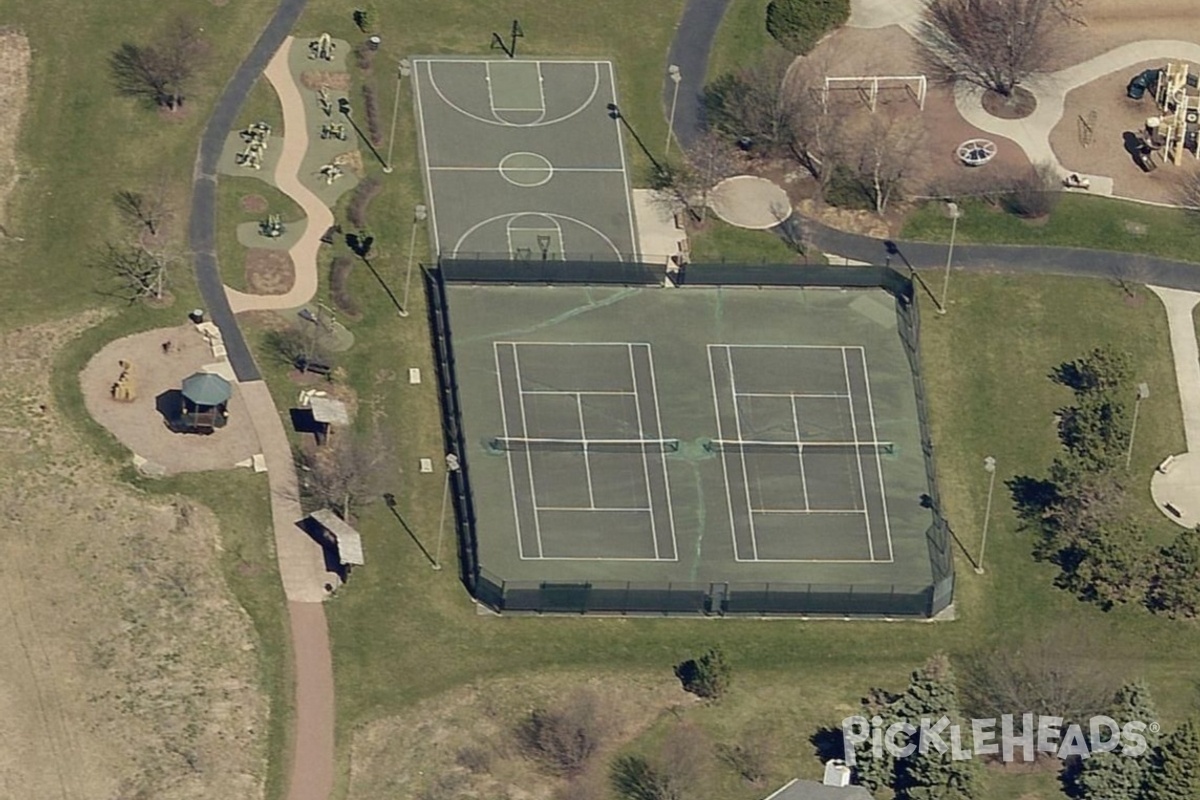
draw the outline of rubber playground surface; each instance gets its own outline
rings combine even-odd
[[[529,259],[628,260],[635,251],[635,233],[619,118],[611,110],[616,103],[613,67],[606,61],[526,60],[495,60],[452,58],[413,58],[415,97],[435,250],[444,257],[491,257]]]
[[[914,587],[928,584],[932,576],[926,536],[932,517],[920,500],[928,492],[912,376],[899,335],[894,298],[883,290],[775,289],[698,287],[505,286],[450,283],[447,292],[481,563],[486,571],[510,581],[775,582]]]

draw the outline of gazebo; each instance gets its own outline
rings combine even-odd
[[[182,405],[177,422],[180,427],[191,431],[210,432],[225,425],[227,416],[227,405],[232,393],[232,388],[229,382],[221,376],[213,373],[197,372],[182,381]]]

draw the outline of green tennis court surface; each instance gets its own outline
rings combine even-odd
[[[608,109],[616,100],[612,64],[602,61],[532,60],[496,60],[453,58],[415,58],[413,77],[432,233],[437,253],[444,257],[481,257],[526,260],[632,260],[636,241],[619,120]]]
[[[482,569],[508,585],[593,587],[618,583],[705,585],[707,594],[722,596],[734,587],[813,584],[847,594],[915,593],[935,582],[928,538],[931,516],[912,372],[898,330],[896,299],[883,289],[842,291],[811,288],[656,287],[489,285],[450,282],[445,289],[454,337],[455,368]]]

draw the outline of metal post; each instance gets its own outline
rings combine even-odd
[[[680,69],[677,65],[671,64],[668,69],[668,73],[674,84],[674,89],[669,118],[669,123],[665,148],[664,149],[664,157],[668,155],[673,137],[674,131],[673,129],[681,80],[681,74]]]
[[[444,533],[444,527],[449,495],[449,491],[451,474],[456,472],[461,468],[456,454],[450,453],[445,456],[446,468],[441,514],[433,569],[438,570],[442,569],[440,562]]]
[[[1149,398],[1149,388],[1148,383],[1143,382],[1138,385],[1133,418],[1131,426],[1130,437],[1127,449],[1126,466],[1127,471],[1130,468],[1140,405],[1143,400]]]
[[[952,225],[944,277],[942,298],[938,308],[938,314],[945,314],[947,310],[948,296],[948,289],[957,224],[958,220],[961,215],[961,210],[957,203],[951,201],[946,204],[952,221]]]
[[[414,207],[414,217],[411,235],[403,297],[398,313],[402,317],[408,317],[408,303],[414,257],[415,247],[419,223],[427,219],[427,209],[425,205],[421,204]]]
[[[411,64],[408,59],[401,59],[398,65],[395,96],[389,141],[388,153],[383,170],[385,174],[389,174],[393,171],[392,158],[400,98],[402,79],[411,74]]]
[[[985,510],[985,517],[982,536],[980,553],[978,563],[974,568],[976,573],[984,574],[984,560],[986,545],[996,474],[996,461],[994,457],[989,456],[984,459],[984,468],[990,475],[988,492]]]

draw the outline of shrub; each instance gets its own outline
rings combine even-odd
[[[364,84],[362,90],[367,124],[371,143],[377,147],[381,146],[383,141],[381,122],[379,115],[378,100],[373,87],[369,84]]]
[[[456,755],[456,763],[474,774],[485,774],[489,772],[492,764],[492,753],[486,748],[469,745],[459,749]]]
[[[350,257],[342,255],[334,258],[330,267],[330,283],[331,295],[335,305],[342,312],[350,316],[355,317],[359,316],[360,310],[349,290],[349,281],[353,266],[355,262]]]
[[[1058,204],[1061,194],[1058,176],[1053,166],[1043,163],[1032,167],[1017,179],[1003,196],[1001,201],[1004,208],[1011,213],[1022,218],[1033,219],[1044,217],[1050,214]]]
[[[717,699],[728,690],[731,677],[731,669],[720,648],[711,648],[698,659],[690,659],[681,663],[675,667],[675,673],[685,690],[705,699]]]
[[[824,199],[829,205],[850,210],[873,210],[874,206],[871,194],[855,171],[845,166],[839,165],[833,169],[827,186],[824,191]]]
[[[382,182],[375,176],[371,176],[358,184],[355,188],[347,208],[347,218],[353,227],[363,230],[368,229],[367,210],[370,202],[379,194],[383,187]]]
[[[365,41],[356,45],[353,49],[355,63],[358,68],[364,72],[369,72],[373,65],[374,56],[377,51],[373,49]]]
[[[588,761],[612,732],[611,722],[596,694],[589,690],[583,689],[575,692],[556,705],[548,708],[535,708],[519,726],[517,733],[528,754],[552,770],[567,775],[575,775],[581,772]]]
[[[766,24],[767,31],[784,47],[796,54],[804,54],[813,48],[825,34],[845,24],[850,16],[850,0],[771,0],[767,7]]]

